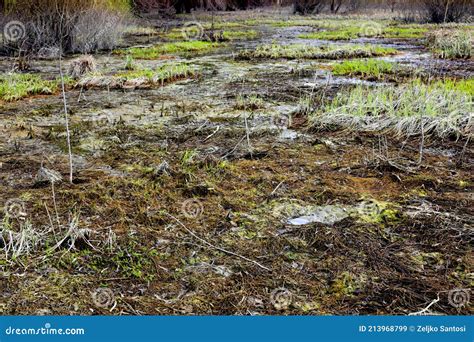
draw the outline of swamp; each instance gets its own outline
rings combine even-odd
[[[409,315],[425,311],[442,315],[473,314],[472,305],[458,302],[474,285],[473,225],[474,25],[469,21],[439,23],[403,20],[398,11],[378,10],[296,13],[291,6],[258,6],[244,10],[193,10],[188,13],[129,15],[111,23],[122,31],[114,46],[99,45],[83,50],[80,39],[90,42],[86,34],[67,45],[37,47],[23,39],[31,54],[19,42],[30,29],[24,18],[6,19],[0,59],[0,313],[4,315],[380,315]]]

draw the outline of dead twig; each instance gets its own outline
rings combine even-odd
[[[168,216],[174,220],[184,229],[191,235],[195,238],[209,247],[213,248],[224,253],[240,258],[248,262],[252,263],[265,270],[271,272],[271,269],[270,269],[263,265],[253,260],[239,254],[235,253],[214,245],[212,244],[206,240],[200,237],[182,223],[182,222],[172,215],[167,213]]]
[[[216,130],[204,139],[203,142],[205,142],[211,138],[220,130],[220,126],[217,126]]]
[[[419,311],[413,313],[409,313],[409,316],[423,315],[432,314],[429,310],[429,308],[440,301],[439,292],[437,295],[437,298],[430,302],[426,307]]]

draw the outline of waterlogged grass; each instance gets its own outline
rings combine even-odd
[[[382,36],[384,38],[391,38],[410,39],[423,38],[429,29],[425,27],[389,27],[384,29]]]
[[[137,79],[145,79],[151,83],[160,83],[172,81],[178,79],[194,76],[195,72],[193,68],[186,64],[182,63],[183,64],[167,64],[163,65],[156,69],[145,69],[133,70],[121,73],[116,74],[115,77],[121,78],[127,81]]]
[[[193,53],[199,53],[209,51],[221,45],[220,44],[203,41],[186,41],[184,42],[175,42],[165,43],[151,47],[141,48],[132,48],[125,50],[118,50],[114,52],[117,54],[126,54],[130,55],[134,58],[139,59],[158,59],[160,56],[172,54]]]
[[[251,19],[244,21],[244,24],[248,26],[254,26],[267,25],[275,27],[286,27],[307,26],[318,26],[318,20],[304,19],[283,20],[271,19]]]
[[[376,87],[358,86],[347,92],[340,92],[319,110],[311,115],[311,120],[313,127],[321,129],[347,128],[371,131],[392,130],[401,135],[417,135],[423,133],[432,133],[438,136],[443,137],[452,135],[461,136],[470,134],[469,124],[474,110],[472,91],[466,91],[470,84],[452,81],[440,81],[429,84],[423,84],[418,79],[402,86],[382,86]]]
[[[172,63],[170,64],[165,64],[155,69],[151,69],[147,68],[143,69],[135,69],[118,73],[112,76],[98,75],[90,75],[83,78],[78,82],[77,86],[88,88],[104,88],[113,89],[132,88],[149,87],[155,85],[159,85],[163,86],[168,83],[183,79],[192,77],[196,75],[196,71],[188,65],[183,63]]]
[[[321,31],[305,34],[299,35],[299,38],[306,39],[330,40],[349,40],[354,39],[359,37],[359,33],[357,31],[342,29],[344,30],[337,30]]]
[[[33,95],[48,94],[52,94],[59,90],[59,86],[60,82],[56,80],[55,81],[45,80],[36,75],[28,74],[6,74],[0,76],[0,100],[8,102],[18,100]],[[66,80],[67,84],[70,81]]]
[[[433,53],[439,57],[445,59],[467,59],[473,57],[473,46],[474,34],[468,30],[448,31],[450,30],[441,30],[430,35],[427,41],[428,46]]]
[[[355,58],[364,58],[391,55],[398,53],[397,49],[383,47],[374,45],[358,45],[336,46],[330,46],[310,47],[303,45],[288,45],[270,44],[258,46],[255,50],[247,50],[240,53],[239,57],[243,59],[263,58],[270,59],[278,59],[282,58],[289,59],[332,59]]]
[[[257,95],[252,95],[246,96],[242,95],[238,95],[236,98],[236,102],[234,106],[235,109],[242,110],[255,110],[260,109],[265,107],[265,101]]]
[[[345,61],[341,63],[337,64],[332,67],[333,74],[339,76],[360,76],[365,78],[368,77],[382,78],[382,76],[388,74],[392,74],[396,68],[396,64],[389,62],[381,60],[367,59],[369,60],[357,60]]]
[[[436,89],[437,88],[441,88],[446,90],[447,91],[454,91],[464,93],[473,97],[474,97],[474,79],[466,79],[464,80],[449,80],[437,81],[429,85],[429,87]]]
[[[223,31],[223,35],[226,40],[247,40],[254,39],[258,37],[258,35],[257,31],[253,30],[248,30],[244,31]]]
[[[224,22],[226,21],[222,21],[220,22],[206,23],[202,26],[206,29],[208,29],[213,30],[211,29],[220,30],[231,29],[244,27],[247,25],[243,24],[245,23],[232,21]]]
[[[372,26],[367,25],[351,26],[341,28],[333,30],[321,31],[301,35],[298,37],[305,39],[332,40],[348,40],[366,37],[393,38],[406,39],[423,38],[428,29],[426,28],[400,27],[385,27],[380,24],[373,23]]]
[[[231,30],[209,29],[204,32],[202,38],[203,41],[207,41],[212,31],[216,35],[221,36],[225,41],[240,40],[246,40],[255,39],[258,35],[257,31],[253,30]],[[187,38],[181,29],[174,29],[162,35],[164,39],[165,38],[171,40],[186,40]]]

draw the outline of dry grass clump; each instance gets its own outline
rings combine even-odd
[[[448,30],[439,30],[429,34],[427,41],[428,46],[438,57],[445,59],[467,59],[472,57],[473,53],[473,44],[474,42],[472,33],[466,30],[460,30],[456,31]]]
[[[366,86],[357,86],[348,93],[341,92],[318,112],[313,113],[310,119],[313,126],[318,129],[329,129],[346,128],[367,131],[379,131],[388,130],[402,136],[407,136],[425,134],[432,134],[439,137],[459,136],[467,136],[472,135],[474,106],[473,98],[471,94],[462,90],[465,85],[461,85],[459,89],[451,82],[439,82],[431,84],[423,84],[418,80],[402,86],[386,86],[373,88]]]
[[[96,72],[96,63],[94,57],[90,55],[86,55],[78,58],[72,61],[69,65],[67,73],[69,77],[74,79],[78,79],[82,77],[88,73]]]

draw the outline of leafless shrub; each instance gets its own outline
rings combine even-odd
[[[321,0],[294,0],[293,7],[294,5],[294,13],[306,14],[311,13],[319,13],[324,9],[325,5],[325,1]]]
[[[453,0],[449,1],[443,0],[422,0],[422,4],[427,13],[428,20],[435,23],[450,22],[456,22],[460,21],[467,16],[473,13],[474,5],[471,0]]]
[[[77,21],[72,32],[71,50],[75,52],[87,53],[99,50],[110,50],[114,48],[119,40],[124,30],[125,24],[123,16],[121,14],[114,12],[110,12],[94,9],[90,9],[76,19]]]
[[[19,50],[37,53],[46,48],[60,47],[63,52],[77,52],[86,53],[102,49],[109,49],[115,46],[123,30],[124,13],[118,10],[114,10],[106,5],[107,1],[83,0],[16,0],[14,4],[6,13],[6,21],[18,21],[23,25],[24,33],[21,38],[7,44],[10,50]]]

